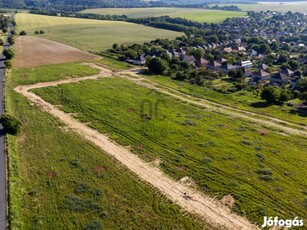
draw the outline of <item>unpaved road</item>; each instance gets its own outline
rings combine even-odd
[[[40,97],[28,90],[32,89],[53,86],[98,78],[106,75],[111,77],[112,73],[104,68],[98,67],[102,72],[98,75],[87,77],[70,79],[24,86],[19,86],[14,89],[17,92],[23,95],[41,109],[58,118],[74,131],[100,148],[104,151],[112,156],[133,172],[140,178],[158,189],[171,200],[175,203],[179,205],[185,210],[189,212],[194,213],[201,217],[205,222],[220,229],[231,229],[236,230],[243,229],[250,230],[258,228],[246,219],[233,213],[226,207],[219,202],[210,197],[200,193],[180,183],[175,181],[166,175],[159,169],[141,159],[126,148],[115,143],[106,136],[80,122],[68,114],[60,110],[53,105],[45,101]]]
[[[173,97],[208,110],[222,114],[246,120],[255,124],[262,126],[270,127],[281,133],[293,134],[307,136],[307,127],[286,121],[280,119],[267,116],[243,110],[220,104],[203,99],[198,98],[185,94],[173,89],[154,82],[147,78],[141,77],[139,73],[141,69],[134,69],[132,70],[127,70],[115,73],[119,76],[127,79],[137,84],[150,89],[153,89],[163,94],[169,95]]]

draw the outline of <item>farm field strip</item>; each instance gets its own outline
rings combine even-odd
[[[128,70],[117,73],[118,75],[136,83],[139,85],[146,87],[171,96],[178,99],[188,102],[197,106],[201,106],[204,108],[209,109],[215,112],[218,112],[223,114],[241,118],[248,120],[257,124],[266,126],[273,127],[285,133],[301,135],[307,136],[307,128],[303,126],[286,121],[276,118],[270,117],[247,111],[239,109],[232,108],[232,107],[220,104],[203,99],[198,98],[185,94],[173,89],[164,86],[160,87],[161,85],[151,81],[149,79],[140,77],[137,69],[132,70]],[[130,75],[134,76],[133,78],[128,76]],[[151,82],[152,83],[147,83],[143,81]],[[159,87],[156,86],[159,85]]]
[[[41,88],[63,84],[73,83],[86,80],[92,80],[103,76],[112,77],[112,72],[100,67],[99,68],[102,72],[99,74],[94,76],[70,79],[51,82],[40,83],[31,85],[16,86],[15,91],[23,95],[42,110],[58,118],[74,131],[100,148],[114,157],[142,179],[157,188],[170,199],[179,205],[188,212],[195,213],[202,217],[207,222],[215,226],[222,226],[228,229],[257,229],[257,227],[244,218],[232,213],[229,209],[215,201],[215,200],[196,191],[180,183],[173,180],[167,176],[160,170],[142,160],[137,156],[126,148],[116,144],[109,139],[107,135],[102,134],[97,131],[78,121],[70,115],[60,110],[55,106],[47,102],[34,93],[28,91],[32,89]],[[188,200],[184,195],[185,193],[189,195]],[[93,67],[95,65],[89,64]]]
[[[109,15],[126,15],[130,18],[137,18],[154,17],[165,16],[186,18],[186,19],[195,21],[200,22],[217,23],[222,21],[227,18],[236,17],[241,17],[246,16],[246,12],[239,12],[229,11],[215,10],[196,8],[182,8],[162,7],[157,8],[118,8],[88,9],[80,12],[83,13],[89,13]]]
[[[25,30],[30,35],[35,36],[35,30],[44,30],[46,34],[36,35],[37,36],[66,44],[86,51],[99,52],[109,49],[115,43],[127,45],[130,44],[148,42],[156,38],[158,33],[160,38],[167,38],[171,39],[183,35],[183,33],[167,30],[154,28],[142,25],[119,21],[109,21],[73,18],[54,16],[37,15],[24,13],[16,13],[17,31]]]

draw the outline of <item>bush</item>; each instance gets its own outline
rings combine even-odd
[[[3,55],[7,58],[5,59],[11,60],[15,55],[14,51],[11,49],[6,49],[3,51]]]
[[[11,69],[12,65],[12,62],[9,60],[8,60],[4,62],[5,66],[7,69]]]
[[[21,128],[21,122],[14,117],[6,113],[3,113],[0,119],[0,123],[1,123],[3,127],[6,132],[13,135],[16,135],[20,132]]]
[[[3,39],[0,39],[0,46],[3,46],[4,44],[4,43]]]
[[[38,33],[39,35],[39,31],[35,31],[36,36]]]
[[[92,221],[90,222],[86,225],[85,230],[102,230],[102,226],[101,222],[97,221]]]
[[[16,42],[15,41],[13,36],[8,37],[8,40],[7,40],[10,45],[12,45]]]
[[[293,98],[299,98],[301,93],[299,92],[301,91],[295,90],[293,92]]]
[[[269,87],[265,87],[262,91],[261,94],[261,98],[267,102],[268,104],[275,103],[280,99],[280,95],[281,93],[279,88],[272,86],[267,86]]]
[[[45,33],[42,29],[41,31],[40,29],[39,34],[45,34]]]
[[[27,35],[26,30],[25,32],[24,30],[19,33],[20,36],[23,36]]]

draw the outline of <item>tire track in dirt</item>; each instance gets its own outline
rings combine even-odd
[[[70,115],[60,110],[55,106],[45,101],[37,95],[28,91],[32,89],[48,87],[63,84],[74,83],[86,80],[94,80],[103,77],[110,77],[113,75],[111,71],[104,68],[95,66],[97,68],[101,70],[101,74],[87,77],[69,79],[51,82],[40,83],[32,85],[27,85],[17,86],[14,90],[24,96],[42,110],[58,118],[74,131],[87,140],[91,142],[107,153],[112,156],[143,180],[160,190],[163,194],[175,203],[182,207],[185,211],[196,214],[202,218],[207,223],[219,229],[228,229],[235,230],[242,229],[246,230],[259,229],[256,225],[252,224],[245,218],[232,213],[229,208],[223,205],[218,201],[211,197],[207,196],[172,179],[166,175],[158,168],[144,161],[125,147],[121,146],[109,139],[107,135],[102,134],[75,119]],[[86,64],[93,67],[93,64]]]

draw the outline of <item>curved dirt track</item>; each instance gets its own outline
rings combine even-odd
[[[106,136],[80,122],[68,114],[60,110],[55,106],[45,101],[40,97],[28,90],[32,89],[53,86],[64,84],[77,82],[85,80],[93,80],[102,77],[109,77],[114,74],[110,71],[103,68],[88,64],[101,70],[101,73],[97,75],[86,77],[63,80],[51,82],[40,83],[32,85],[18,86],[14,90],[27,98],[42,110],[58,118],[74,131],[112,156],[133,172],[140,178],[158,189],[171,200],[180,206],[185,210],[189,212],[194,213],[201,217],[205,222],[219,229],[230,229],[237,230],[242,229],[247,230],[258,229],[256,225],[251,224],[248,220],[231,212],[228,208],[212,198],[196,191],[180,183],[175,181],[166,175],[159,169],[151,164],[147,163],[126,148],[115,143]]]
[[[129,70],[118,72],[117,73],[118,76],[125,78],[137,84],[147,88],[156,90],[156,91],[173,97],[178,99],[203,108],[211,110],[211,111],[230,116],[240,118],[261,126],[264,126],[273,128],[280,133],[284,133],[307,136],[307,127],[297,124],[279,119],[247,111],[220,104],[207,100],[198,98],[185,94],[173,89],[154,82],[147,78],[141,77],[138,73],[143,69],[132,69],[134,70]],[[151,83],[145,83],[144,80],[145,80]],[[134,77],[128,77],[132,75]]]

